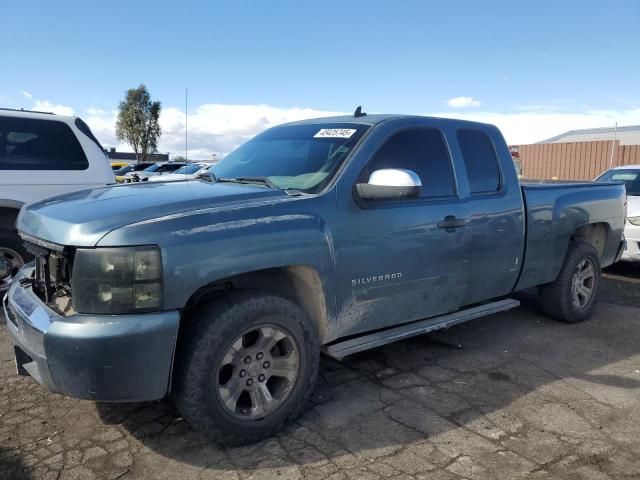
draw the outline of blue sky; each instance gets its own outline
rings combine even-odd
[[[184,88],[189,87],[190,131],[193,126],[194,151],[200,154],[232,148],[238,141],[276,122],[311,114],[351,111],[360,103],[369,111],[449,115],[491,121],[501,126],[510,142],[536,141],[565,129],[640,122],[640,2],[636,0],[590,1],[460,1],[438,2],[414,1],[335,1],[309,2],[276,0],[269,2],[228,1],[136,2],[23,1],[6,3],[2,8],[3,25],[0,34],[4,72],[0,77],[0,106],[32,108],[36,106],[84,117],[105,143],[113,145],[113,112],[126,89],[145,82],[153,97],[163,101],[163,128],[167,134],[161,149],[177,151],[184,117]]]

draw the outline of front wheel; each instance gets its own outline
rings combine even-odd
[[[193,427],[201,431],[214,441],[229,445],[239,445],[252,443],[273,434],[301,413],[315,384],[319,360],[319,340],[315,329],[302,309],[286,299],[261,292],[234,293],[224,298],[202,304],[189,321],[193,322],[181,341],[176,382],[176,402],[179,410]]]
[[[543,311],[549,316],[568,323],[575,323],[585,320],[590,317],[594,309],[601,272],[600,260],[596,250],[591,244],[583,242],[571,242],[565,261],[557,278],[554,282],[540,287],[540,303]]]

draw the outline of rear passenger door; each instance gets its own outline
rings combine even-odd
[[[519,273],[524,247],[524,227],[522,194],[509,151],[500,134],[492,127],[483,128],[479,126],[457,129],[455,134],[467,179],[468,188],[467,197],[469,208],[468,222],[470,255],[467,266],[468,286],[463,301],[463,306],[509,294],[513,288]]]
[[[466,216],[465,203],[459,198],[449,149],[443,133],[439,129],[427,126],[406,128],[391,134],[373,154],[360,173],[356,183],[366,183],[373,171],[390,168],[411,170],[420,177],[422,185],[421,197],[396,200],[361,200],[354,194],[336,236],[339,283],[345,288],[338,289],[338,305],[341,311],[338,336],[342,336],[399,324],[453,311],[459,308],[466,290],[468,234],[463,222]],[[446,224],[444,219],[454,217],[458,220],[458,227]]]

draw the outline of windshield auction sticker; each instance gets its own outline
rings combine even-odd
[[[320,129],[314,136],[314,138],[349,138],[358,130],[354,129]]]

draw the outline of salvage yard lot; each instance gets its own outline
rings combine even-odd
[[[237,479],[369,479],[386,478],[443,479],[526,478],[599,479],[640,478],[640,267],[615,266],[604,279],[595,317],[580,325],[564,325],[522,308],[350,357],[341,363],[323,357],[321,377],[307,412],[281,435],[249,447],[221,448],[208,443],[179,417],[166,402],[138,404],[97,404],[51,394],[28,378],[15,376],[12,352],[2,317],[0,331],[0,479],[70,478]]]

